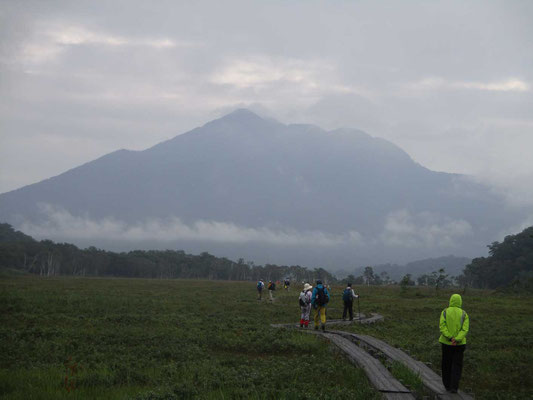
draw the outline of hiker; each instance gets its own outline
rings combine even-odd
[[[289,279],[285,279],[284,282],[284,289],[288,291],[290,286],[290,281]]]
[[[449,307],[443,310],[440,317],[440,330],[441,334],[439,341],[442,347],[442,381],[447,391],[453,393],[457,393],[461,376],[463,363],[463,357],[466,346],[466,335],[469,329],[469,318],[467,313],[461,308],[462,304],[462,297],[458,294],[453,294],[450,299],[449,303]]]
[[[262,298],[262,290],[263,290],[265,285],[262,279],[261,279],[257,282],[258,300],[261,300]]]
[[[276,284],[274,282],[270,281],[269,282],[268,287],[270,299],[272,301],[274,300],[273,295],[273,291],[275,291]]]
[[[343,311],[342,320],[346,320],[347,312],[349,312],[349,320],[353,322],[353,299],[360,297],[353,291],[352,287],[352,283],[348,283],[346,288],[344,290],[342,300],[343,298],[344,307]]]
[[[311,291],[312,287],[309,283],[305,283],[302,291],[299,296],[299,303],[301,310],[300,328],[308,328],[309,324],[310,315],[311,307],[312,295]]]
[[[321,279],[316,281],[317,286],[313,289],[312,296],[312,306],[315,311],[314,318],[314,326],[315,330],[319,330],[319,319],[321,323],[321,329],[325,332],[326,318],[326,306],[329,301],[330,297],[328,290],[323,285]]]

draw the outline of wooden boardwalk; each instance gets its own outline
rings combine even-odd
[[[383,321],[384,317],[378,314],[372,313],[370,317],[366,317],[365,314],[361,314],[361,320],[356,313],[352,321],[348,320],[336,319],[328,319],[326,326],[337,325],[348,325],[360,323],[363,324],[370,324],[378,322]],[[278,327],[276,328],[283,327],[290,328],[299,327],[299,323],[290,323],[288,324],[271,324],[272,327]],[[313,324],[313,321],[310,321],[310,324]]]
[[[335,333],[318,331],[313,329],[311,330],[305,330],[304,332],[318,335],[325,338],[338,347],[347,357],[354,364],[363,369],[372,385],[383,394],[384,399],[397,400],[402,400],[415,399],[410,390],[398,381],[387,369],[381,362],[356,345],[350,340],[343,337]]]
[[[371,313],[369,317],[367,317],[363,314],[361,314],[361,318],[355,313],[353,321],[338,319],[327,319],[327,325],[347,325],[360,323],[361,324],[370,324],[378,322],[383,321],[384,317],[380,315],[375,313]]]
[[[364,370],[371,383],[382,393],[384,398],[393,400],[414,399],[413,394],[397,380],[377,358],[373,357],[370,353],[380,353],[388,359],[400,362],[413,372],[419,376],[423,384],[433,395],[433,399],[452,400],[472,400],[473,397],[462,392],[455,394],[446,392],[440,376],[423,363],[414,359],[403,351],[371,336],[352,333],[343,331],[331,330],[324,332],[312,329],[305,329],[299,331],[320,335],[336,345],[348,358],[352,362]],[[382,321],[383,317],[377,314],[372,314],[368,319],[361,315],[361,320],[348,321],[338,320],[328,320],[326,325],[344,325],[354,323],[371,323]],[[299,324],[272,324],[273,327],[296,328]]]
[[[384,398],[389,399],[415,399],[409,390],[396,379],[392,375],[381,362],[348,340],[339,335],[328,333],[322,334],[343,351],[347,356],[351,362],[357,365],[364,370],[368,378],[375,388],[383,394]]]
[[[471,400],[472,397],[460,391],[456,394],[447,393],[443,385],[441,377],[425,364],[412,358],[403,351],[390,345],[383,341],[367,335],[355,334],[342,331],[331,331],[333,333],[355,342],[364,347],[370,348],[381,353],[390,360],[398,361],[404,365],[413,372],[419,376],[423,384],[426,388],[440,399],[454,399]]]

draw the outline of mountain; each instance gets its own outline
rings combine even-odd
[[[458,276],[462,274],[466,265],[472,261],[471,258],[451,256],[445,256],[413,261],[404,265],[390,264],[385,264],[373,266],[373,271],[376,275],[380,275],[382,272],[386,272],[390,278],[396,281],[400,281],[403,276],[410,273],[414,279],[421,275],[428,274],[428,275],[435,271],[437,271],[441,268],[445,268],[445,273],[451,276]],[[356,277],[363,275],[364,267],[360,267],[349,273]],[[343,270],[343,276],[347,276],[348,272]]]
[[[162,247],[183,248],[189,251],[208,251],[228,257],[246,257],[260,262],[297,263],[328,266],[359,265],[370,262],[399,262],[453,253],[467,256],[476,255],[504,228],[520,220],[520,214],[504,210],[503,202],[487,188],[472,182],[465,176],[432,171],[414,162],[407,153],[392,143],[353,129],[324,130],[316,126],[301,124],[285,125],[242,109],[142,151],[120,150],[46,180],[0,195],[0,219],[34,236],[73,241],[79,245],[99,245],[106,248]]]

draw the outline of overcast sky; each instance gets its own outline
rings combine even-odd
[[[492,184],[516,203],[533,200],[533,1],[193,1],[0,1],[0,8],[0,193],[45,179],[120,148],[143,149],[205,123],[238,107],[245,107],[287,123],[313,123],[327,129],[353,127],[390,140],[402,147],[418,162],[430,169],[470,174]]]

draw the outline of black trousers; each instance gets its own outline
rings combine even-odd
[[[463,357],[466,345],[453,346],[440,343],[442,346],[442,380],[444,385],[447,390],[458,391],[459,383],[461,377],[463,364]]]
[[[344,305],[343,314],[342,318],[345,319],[347,314],[347,310],[349,313],[349,319],[352,320],[353,320],[353,301],[344,301]]]

